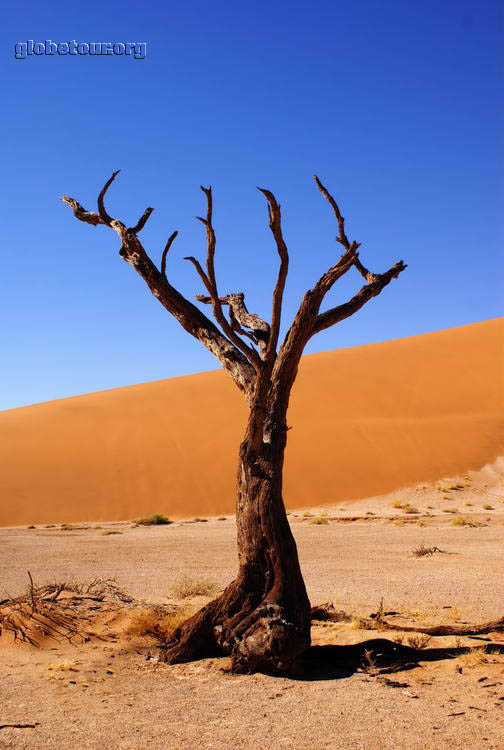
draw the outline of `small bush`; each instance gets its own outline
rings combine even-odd
[[[309,512],[304,512],[303,515],[304,518],[309,518],[313,517],[313,514]]]
[[[431,640],[431,636],[424,634],[420,634],[416,635],[412,635],[407,638],[407,642],[409,646],[417,650],[424,649]]]
[[[403,507],[401,502],[399,501],[394,501],[391,505],[392,508],[399,508]]]
[[[162,514],[155,513],[148,516],[136,518],[133,522],[138,525],[167,525],[173,522],[166,516]]]
[[[309,522],[310,524],[321,525],[325,525],[329,524],[329,520],[326,516],[323,516],[319,517],[311,518]]]
[[[117,530],[105,530],[101,532],[101,535],[107,536],[112,535],[122,534],[124,532]]]
[[[225,516],[220,516],[222,517],[218,517],[217,520],[219,521],[223,521],[227,520]]]
[[[417,507],[408,505],[402,509],[405,514],[417,514],[419,513],[419,509]]]
[[[443,509],[444,514],[445,513],[449,513],[453,514],[454,513],[459,513],[458,508],[445,508],[447,509]]]
[[[206,522],[209,520],[205,518],[195,517],[193,520],[194,523],[202,522]]]
[[[481,507],[486,510],[494,510],[493,506],[492,506],[489,504],[485,504]]]
[[[215,581],[211,579],[192,577],[184,574],[170,589],[173,596],[181,599],[200,595],[205,596],[209,596],[216,592],[218,587]]]

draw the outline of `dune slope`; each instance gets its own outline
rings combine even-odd
[[[289,418],[290,431],[285,473],[285,499],[289,508],[337,502],[388,492],[398,487],[479,468],[503,452],[504,432],[503,384],[504,362],[502,347],[504,318],[400,340],[304,356],[293,393]],[[163,512],[176,518],[233,512],[237,450],[246,419],[246,402],[223,371],[213,371],[29,406],[0,413],[0,444],[1,468],[0,525],[125,519],[151,512]]]

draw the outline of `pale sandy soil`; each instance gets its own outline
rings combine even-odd
[[[45,638],[41,648],[13,644],[6,633],[0,639],[0,748],[57,748],[197,750],[315,750],[319,748],[373,750],[504,749],[504,634],[495,633],[477,638],[434,637],[418,657],[418,666],[383,676],[363,671],[361,658],[341,668],[349,649],[337,652],[335,661],[323,650],[318,667],[311,666],[297,679],[263,676],[233,676],[227,672],[228,659],[208,659],[185,665],[165,666],[147,658],[157,653],[154,641],[126,633],[136,605],[126,605],[119,616],[116,611],[101,622],[101,636],[77,647]],[[323,511],[332,520],[319,526],[299,510],[290,516],[312,604],[333,600],[335,607],[355,616],[367,616],[376,610],[383,596],[385,610],[399,611],[401,623],[477,622],[501,616],[504,608],[503,557],[504,507],[503,465],[499,462],[479,472],[445,479],[442,484],[464,488],[440,491],[433,485],[420,486],[349,505],[305,511],[317,517]],[[124,590],[147,602],[176,602],[169,589],[183,574],[210,577],[222,588],[230,581],[236,569],[234,518],[156,527],[135,527],[126,522],[70,530],[10,528],[0,529],[0,598],[22,592],[30,569],[35,582],[115,576]],[[378,638],[394,638],[395,632],[362,631],[348,623],[314,625],[314,644],[344,646]],[[469,647],[493,644],[494,650],[479,667],[467,666],[462,653]],[[474,527],[451,526],[453,515],[442,510],[457,505],[461,516],[487,524]],[[412,553],[422,542],[446,552],[416,559]],[[410,515],[390,505],[408,501],[422,511]],[[199,596],[188,603],[195,607],[207,600]],[[5,724],[28,724],[34,727],[12,728]],[[103,536],[103,531],[113,529],[123,533]],[[69,661],[71,669],[55,669]]]
[[[502,390],[504,371],[503,342],[504,322],[503,318],[390,342],[304,356],[293,392],[288,419],[290,427],[285,470],[285,499],[290,510],[320,503],[326,505],[390,492],[397,488],[479,468],[504,452],[504,416]],[[143,513],[162,512],[175,518],[232,513],[238,448],[246,421],[245,401],[224,372],[216,371],[54,401],[0,413],[0,452],[2,467],[0,503],[0,526],[64,522],[124,520]]]

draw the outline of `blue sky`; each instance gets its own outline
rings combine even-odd
[[[108,229],[80,224],[57,198],[67,193],[94,210],[98,191],[114,169],[122,170],[109,195],[109,213],[133,224],[147,205],[157,208],[141,236],[147,249],[156,260],[173,228],[180,232],[168,266],[172,281],[188,296],[203,291],[192,266],[182,260],[188,253],[205,258],[204,229],[193,218],[205,209],[199,184],[213,185],[218,246],[217,267],[222,292],[245,291],[249,308],[268,317],[277,259],[267,225],[265,204],[255,185],[271,188],[281,203],[291,262],[283,322],[289,323],[302,295],[339,254],[334,217],[311,181],[316,172],[340,202],[350,238],[362,242],[361,258],[372,270],[383,271],[402,257],[410,267],[359,314],[312,340],[308,352],[358,345],[462,325],[499,316],[502,293],[502,12],[497,1],[387,2],[322,0],[282,3],[192,2],[113,2],[103,3],[12,3],[4,8],[2,36],[2,152],[3,264],[0,312],[4,337],[0,384],[0,409],[215,368],[219,364],[163,310],[131,268],[119,259],[117,236]],[[146,59],[121,56],[14,56],[14,43],[28,41],[146,42]],[[357,272],[349,274],[332,290],[329,306],[343,301],[362,285]]]

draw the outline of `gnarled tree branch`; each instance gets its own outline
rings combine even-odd
[[[79,202],[65,195],[61,200],[72,208],[74,215],[80,220],[94,225],[105,224],[113,229],[121,239],[120,256],[135,269],[144,280],[152,293],[168,311],[177,319],[184,329],[204,344],[215,355],[250,403],[253,395],[256,373],[249,360],[234,343],[229,340],[196,306],[189,301],[174,287],[166,279],[166,255],[176,235],[172,234],[163,253],[162,268],[161,273],[150,258],[140,242],[135,231],[140,223],[140,230],[148,217],[145,212],[137,227],[128,229],[124,223],[109,216],[105,208],[104,201],[105,194],[119,172],[114,172],[100,193],[98,200],[99,213],[88,212]]]
[[[407,267],[401,260],[383,274],[376,275],[367,273],[373,280],[368,284],[362,287],[360,291],[347,302],[318,315],[314,323],[310,336],[330,327],[354,314],[359,310],[371,299],[379,294],[385,286],[387,286],[393,278],[397,278],[402,271]]]
[[[257,315],[249,312],[244,301],[244,292],[224,296],[218,298],[221,305],[230,305],[230,323],[232,328],[239,333],[248,337],[259,347],[263,356],[270,336],[270,327],[268,323],[263,320]],[[212,304],[212,298],[204,295],[196,295],[196,299],[200,302],[206,304]],[[242,326],[251,330],[252,334],[242,329]]]
[[[178,235],[178,231],[176,229],[169,237],[165,247],[162,255],[161,268],[161,274],[167,279],[166,272],[166,266],[167,256],[173,242]]]
[[[258,374],[261,372],[262,366],[261,358],[255,349],[246,344],[235,331],[224,315],[219,297],[214,265],[214,261],[216,242],[216,237],[212,222],[213,204],[211,187],[207,188],[201,186],[201,190],[205,193],[207,200],[207,218],[195,217],[205,225],[207,233],[207,275],[203,270],[200,263],[192,256],[185,258],[192,262],[210,295],[214,316],[224,333],[245,356]]]
[[[266,349],[265,358],[272,364],[273,360],[276,356],[276,350],[280,329],[283,295],[288,272],[289,258],[287,247],[283,237],[281,225],[281,209],[274,195],[269,190],[258,188],[263,194],[268,202],[268,207],[269,225],[277,246],[278,254],[280,258],[280,265],[273,295],[272,319],[270,336]]]

